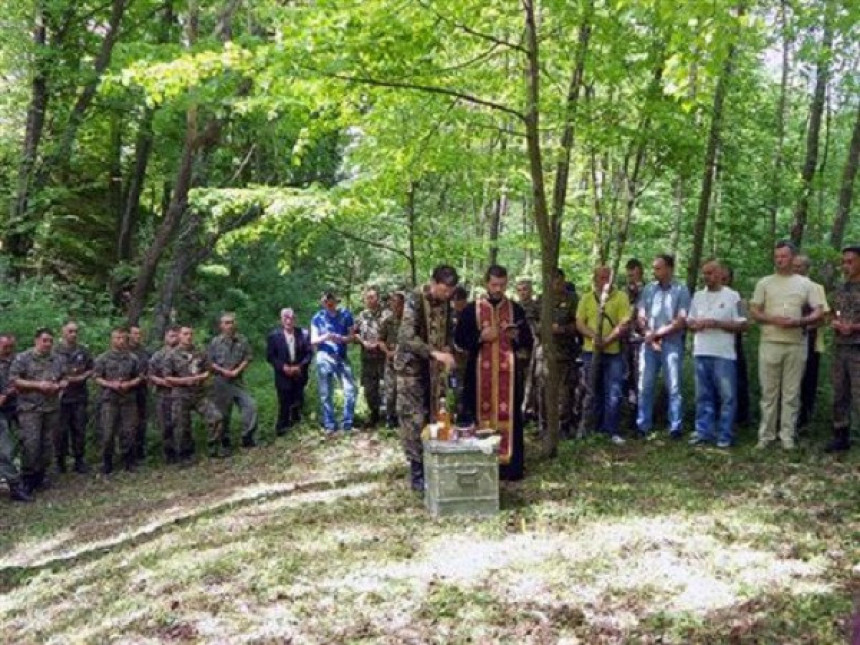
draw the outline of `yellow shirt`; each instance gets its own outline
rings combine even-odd
[[[605,305],[602,323],[602,335],[605,339],[619,323],[628,321],[632,312],[629,300],[625,292],[614,288],[610,292]],[[592,290],[583,296],[578,305],[576,315],[577,320],[596,332],[597,325],[599,301],[599,295]],[[616,354],[620,352],[620,343],[618,339],[603,348],[603,352],[610,354]],[[593,340],[585,337],[583,349],[587,352],[593,352]]]
[[[795,274],[787,276],[775,274],[762,278],[757,284],[750,304],[759,306],[767,314],[773,316],[783,316],[797,319],[801,317],[804,307],[808,306],[812,308],[823,306],[823,289],[820,293],[808,278]],[[761,340],[778,343],[800,344],[804,342],[803,329],[799,327],[787,329],[768,324],[762,325]]]

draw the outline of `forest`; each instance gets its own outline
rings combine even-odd
[[[498,262],[547,293],[557,266],[584,292],[594,266],[606,263],[621,283],[626,260],[673,253],[677,279],[695,289],[704,260],[715,257],[735,270],[735,288],[748,299],[757,279],[773,271],[773,243],[790,238],[812,259],[812,277],[831,289],[839,280],[840,248],[860,242],[856,188],[860,155],[860,2],[841,0],[4,0],[0,25],[0,330],[14,333],[25,350],[36,327],[78,319],[83,343],[101,352],[114,324],[142,325],[154,347],[168,323],[180,321],[211,332],[221,311],[232,311],[257,351],[282,307],[293,307],[305,327],[325,291],[335,291],[357,312],[364,287],[401,288],[423,283],[437,263],[452,263],[470,287],[479,287],[486,266]],[[0,510],[0,629],[15,642],[134,640],[138,642],[589,642],[847,642],[860,572],[857,449],[843,460],[806,447],[792,456],[752,452],[745,429],[735,452],[691,451],[686,445],[636,442],[616,451],[595,439],[559,441],[549,298],[544,298],[543,332],[549,359],[549,430],[539,450],[530,435],[526,481],[502,488],[500,515],[474,524],[431,520],[403,483],[403,457],[393,432],[323,443],[311,423],[286,439],[270,436],[275,404],[268,365],[256,360],[248,378],[261,409],[261,447],[182,471],[156,465],[140,474],[75,480],[46,493],[42,503]],[[829,432],[827,369],[822,369],[822,395],[811,441]],[[746,342],[754,364],[756,330]]]

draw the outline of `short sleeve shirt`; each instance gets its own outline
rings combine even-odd
[[[201,374],[209,369],[209,362],[206,355],[196,347],[187,348],[177,347],[168,353],[164,363],[164,376],[181,378]],[[205,385],[191,386],[173,388],[172,393],[175,398],[186,398],[198,395],[204,392]]]
[[[310,322],[318,337],[330,333],[348,337],[354,325],[354,318],[348,309],[339,308],[334,314],[330,314],[327,310],[323,309],[316,313]],[[347,348],[345,344],[332,342],[320,342],[318,346],[318,350],[342,360],[346,358]]]
[[[64,376],[76,376],[93,369],[94,364],[92,356],[88,349],[81,345],[70,347],[60,342],[54,350],[63,360]],[[63,391],[63,402],[75,403],[87,401],[87,385],[85,381],[80,383],[71,384]]]
[[[630,316],[630,303],[625,292],[614,289],[610,292],[604,307],[604,314],[602,318],[601,331],[602,337],[607,337],[617,325],[627,321]],[[600,295],[593,291],[589,291],[579,302],[576,314],[576,318],[594,331],[598,325],[599,303]],[[620,352],[620,342],[617,339],[602,349],[603,353],[616,354]],[[593,339],[585,337],[583,347],[584,351],[593,352]]]
[[[844,322],[855,324],[860,324],[860,282],[846,282],[837,288],[832,298],[834,314]],[[856,331],[847,336],[839,334],[834,334],[834,343],[838,346],[852,345],[856,346],[860,345],[860,331]]]
[[[52,352],[44,355],[36,353],[34,349],[30,349],[17,355],[10,370],[10,380],[46,381],[59,382],[63,376],[63,363],[61,358]],[[36,411],[43,412],[52,412],[57,410],[59,405],[59,397],[56,393],[51,395],[36,391],[29,390],[18,393],[18,409],[22,412]]]
[[[127,381],[137,378],[141,373],[139,361],[136,355],[130,351],[108,350],[96,358],[94,369],[94,376],[105,380],[118,381]],[[101,401],[121,403],[136,401],[135,391],[118,392],[108,388],[102,388]]]
[[[376,310],[365,309],[359,313],[356,322],[357,333],[362,340],[368,342],[373,342],[381,340],[382,329],[385,319],[391,315],[380,307]],[[362,347],[361,355],[363,360],[380,360],[384,359],[383,353],[379,350],[368,351]]]
[[[694,295],[689,315],[689,319],[709,319],[730,322],[740,322],[746,319],[741,312],[741,299],[737,292],[727,287],[723,287],[717,291],[701,290]],[[736,360],[735,341],[735,333],[721,329],[708,329],[695,332],[693,343],[693,356],[705,356]]]
[[[640,314],[644,316],[649,330],[656,330],[670,323],[680,316],[686,316],[690,308],[691,301],[689,292],[686,286],[674,281],[670,282],[666,287],[655,281],[645,286],[639,298],[638,307]],[[683,347],[684,339],[684,331],[680,331],[662,338],[662,343],[675,345]]]
[[[750,303],[762,308],[765,314],[772,316],[783,316],[798,319],[802,316],[805,308],[816,308],[823,305],[820,293],[808,278],[795,274],[788,276],[773,274],[760,279],[757,283]],[[767,324],[762,326],[761,341],[778,343],[799,344],[804,342],[804,330],[800,328],[783,329],[774,325]]]

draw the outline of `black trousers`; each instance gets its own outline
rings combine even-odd
[[[800,392],[801,404],[797,424],[798,428],[805,426],[811,421],[817,396],[819,372],[820,354],[814,351],[817,330],[810,330],[807,335],[807,358],[804,373],[801,382],[801,394]]]
[[[304,385],[294,385],[296,386],[283,388],[281,387],[276,388],[278,399],[278,415],[276,423],[276,431],[282,431],[287,429],[301,420],[301,411],[304,400]]]

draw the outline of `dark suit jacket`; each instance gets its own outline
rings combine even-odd
[[[276,387],[280,389],[296,389],[304,387],[308,379],[308,367],[313,356],[313,349],[304,331],[299,327],[295,327],[294,333],[296,339],[294,356],[289,356],[286,340],[282,328],[278,327],[268,335],[266,356],[267,360],[273,367]],[[283,371],[284,365],[298,365],[302,368],[300,377],[287,377]]]

